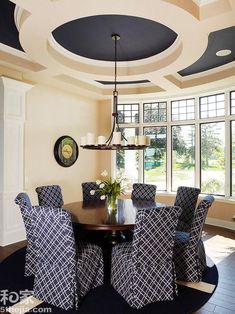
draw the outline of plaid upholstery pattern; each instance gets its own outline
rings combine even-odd
[[[138,183],[134,183],[133,186],[133,188],[131,196],[132,199],[141,200],[151,200],[155,201],[156,188],[158,188],[155,185]]]
[[[97,186],[96,182],[85,182],[83,183],[82,184],[82,190],[83,196],[83,200],[100,200],[100,196],[99,192],[95,192],[94,196],[93,194],[92,196],[90,193],[91,190],[95,190],[98,189],[98,184]]]
[[[37,254],[35,245],[35,241],[33,231],[32,225],[31,221],[32,207],[29,197],[26,193],[19,193],[15,199],[15,204],[19,205],[24,224],[25,225],[27,241],[27,246],[25,260],[25,271],[24,275],[26,276],[30,276],[35,274],[36,270],[36,265],[37,259],[36,261]]]
[[[37,270],[35,275],[34,288],[34,293],[35,297],[48,303],[59,307],[66,310],[77,307],[82,297],[91,289],[99,285],[103,284],[103,265],[102,250],[97,245],[78,243],[78,251],[76,248],[70,214],[65,210],[60,208],[44,207],[40,207],[40,210],[33,210],[33,225],[38,255],[37,258]]]
[[[111,281],[112,285],[117,291],[128,303],[131,307],[140,308],[149,303],[161,300],[172,300],[177,291],[177,287],[175,283],[175,273],[172,259],[175,230],[181,210],[179,207],[171,206],[167,207],[144,209],[138,209],[134,231],[133,242],[119,244],[113,247],[112,254]]]
[[[199,193],[200,193],[200,189],[192,187],[191,187],[182,186],[178,187],[175,201],[174,206],[179,206],[182,208],[182,212],[179,218],[177,229],[178,230],[186,232],[190,232],[193,218],[198,197]]]
[[[61,189],[59,185],[52,185],[48,186],[41,186],[36,188],[36,190],[38,197],[38,201],[40,206],[49,206],[57,208],[61,208],[62,207],[64,203]]]
[[[180,280],[196,282],[201,281],[202,277],[202,273],[206,266],[206,259],[204,247],[201,237],[202,231],[208,210],[212,204],[214,200],[214,196],[206,196],[199,204],[196,209],[192,224],[191,232],[190,233],[179,231],[176,232],[174,248],[174,253],[173,257],[175,265],[177,279]]]

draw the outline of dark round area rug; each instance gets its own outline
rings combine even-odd
[[[156,302],[148,305],[138,310],[131,308],[125,301],[113,288],[109,283],[107,283],[89,292],[82,302],[78,311],[73,310],[67,311],[48,305],[50,304],[43,303],[38,306],[38,313],[61,313],[94,314],[133,314],[137,313],[144,314],[189,314],[194,312],[204,305],[212,295],[216,288],[218,281],[218,272],[215,265],[212,267],[207,267],[203,275],[203,282],[214,285],[215,287],[212,293],[208,293],[180,285],[178,285],[179,295],[172,301]],[[33,277],[24,277],[24,268],[25,248],[24,248],[17,251],[4,260],[0,265],[0,296],[3,290],[7,290],[9,296],[12,291],[18,293],[23,290],[33,290]],[[8,299],[6,306],[12,305]],[[0,308],[4,305],[0,302]]]

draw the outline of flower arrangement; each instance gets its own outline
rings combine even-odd
[[[125,194],[125,190],[129,187],[129,180],[121,173],[118,174],[114,180],[110,177],[108,177],[108,173],[105,169],[101,174],[101,176],[105,178],[102,180],[96,180],[96,184],[98,185],[98,189],[90,191],[91,195],[95,195],[95,192],[99,192],[100,196],[100,199],[103,200],[107,199],[108,205],[109,208],[114,209],[116,208],[116,201],[118,196],[122,194]]]

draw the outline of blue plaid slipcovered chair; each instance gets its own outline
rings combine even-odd
[[[179,231],[176,232],[174,248],[174,255],[173,255],[176,271],[177,280],[196,282],[201,281],[202,277],[202,273],[206,266],[206,259],[204,245],[201,238],[202,231],[208,210],[212,204],[214,200],[214,196],[206,196],[199,204],[196,209],[193,220],[191,231],[190,233]]]
[[[36,188],[36,190],[38,197],[38,201],[40,206],[49,206],[57,208],[61,208],[62,207],[64,203],[61,189],[59,185],[51,185],[47,186],[41,186]]]
[[[99,192],[95,192],[94,196],[93,194],[92,196],[90,193],[91,190],[95,190],[98,189],[98,184],[97,186],[96,182],[83,182],[82,185],[83,199],[84,201],[91,200],[100,200],[100,196]]]
[[[84,243],[79,243],[76,249],[70,213],[65,210],[60,208],[40,207],[40,210],[33,210],[33,222],[34,232],[36,239],[37,253],[37,269],[34,282],[34,294],[38,299],[66,310],[76,307],[77,309],[79,303],[89,290],[103,284],[103,258],[101,248],[95,245]]]
[[[200,189],[192,187],[181,186],[179,187],[178,187],[175,201],[174,206],[178,206],[181,207],[182,211],[181,215],[180,215],[178,223],[177,230],[186,232],[190,232],[193,219],[197,202],[199,193],[200,193]]]
[[[150,200],[155,201],[156,188],[158,188],[155,185],[138,183],[134,183],[132,192],[131,197],[134,200]]]
[[[178,207],[165,207],[145,209],[140,209],[137,211],[136,222],[134,230],[133,242],[119,244],[113,247],[112,254],[111,283],[117,291],[128,303],[131,307],[140,308],[152,302],[159,301],[172,300],[177,291],[177,287],[175,283],[175,273],[172,259],[175,231],[181,209]]]
[[[37,258],[37,253],[35,245],[35,241],[34,237],[32,224],[31,222],[32,206],[29,197],[26,193],[19,193],[15,199],[15,204],[19,205],[26,231],[27,244],[25,260],[25,271],[24,275],[27,276],[35,275]]]

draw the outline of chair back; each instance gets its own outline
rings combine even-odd
[[[157,189],[156,185],[139,183],[134,183],[133,186],[132,195],[131,193],[131,198],[137,200],[150,200],[155,201],[156,187]]]
[[[33,225],[38,255],[37,256],[37,270],[35,275],[34,288],[34,295],[39,299],[51,304],[62,308],[66,310],[72,308],[74,304],[76,293],[76,250],[71,218],[69,213],[65,210],[60,208],[44,207],[40,207],[40,210],[33,209]]]
[[[95,190],[99,189],[98,188],[98,184],[97,186],[96,182],[83,182],[82,185],[83,200],[85,201],[94,200],[100,200],[100,196],[99,192],[95,192],[95,193],[93,196],[90,192],[90,191]]]
[[[208,195],[204,197],[198,205],[196,209],[192,224],[190,235],[189,245],[193,246],[194,245],[198,245],[196,244],[200,241],[203,228],[207,214],[208,210],[211,206],[214,201],[214,197],[212,195]]]
[[[170,261],[172,256],[174,240],[174,236],[176,227],[181,210],[180,207],[172,206],[165,207],[146,209],[139,209],[137,213],[133,237],[133,247],[132,260],[135,265],[150,265],[153,263],[159,262],[164,263],[164,261]]]
[[[180,215],[178,224],[177,229],[178,230],[186,232],[190,232],[194,215],[195,211],[196,204],[198,199],[198,196],[200,192],[200,190],[201,189],[192,187],[191,187],[182,186],[178,187],[175,201],[174,206],[178,206],[181,207],[182,211],[181,215]]]
[[[26,231],[27,245],[25,261],[25,276],[30,276],[35,274],[36,270],[36,265],[37,253],[35,244],[35,240],[33,230],[31,219],[32,211],[32,207],[31,202],[28,195],[25,193],[20,193],[16,196],[15,201],[15,203],[19,206],[23,220],[25,227]]]
[[[136,224],[134,230],[131,261],[132,265],[132,285],[130,288],[131,294],[128,298],[134,307],[139,308],[151,302],[158,300],[173,300],[176,289],[173,261],[173,254],[174,236],[176,227],[181,209],[178,207],[173,206],[171,207],[166,207],[147,209],[139,209],[137,213]]]
[[[63,201],[63,197],[61,189],[62,188],[58,185],[49,185],[47,186],[41,186],[36,188],[36,190],[38,197],[38,201],[40,206],[47,206],[51,207],[60,208],[62,207],[64,203]]]

